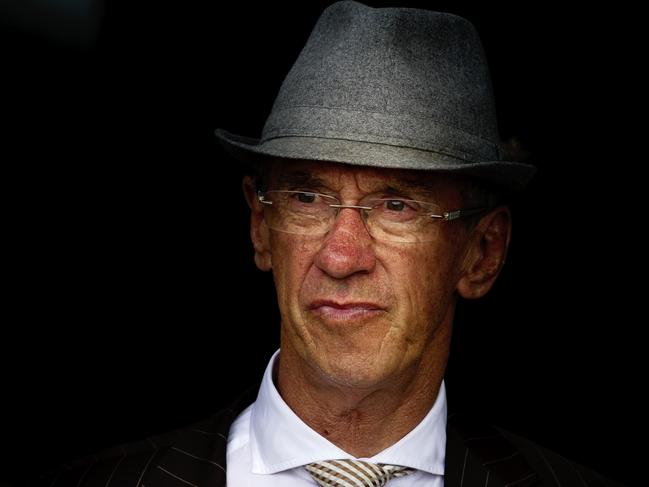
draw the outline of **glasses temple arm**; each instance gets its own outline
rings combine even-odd
[[[430,215],[433,217],[438,218],[442,218],[447,221],[452,221],[464,217],[474,215],[489,209],[488,207],[478,207],[474,208],[464,209],[444,212],[442,215]]]
[[[273,205],[273,203],[272,201],[268,201],[264,199],[264,194],[258,190],[257,195],[258,202],[265,205]]]

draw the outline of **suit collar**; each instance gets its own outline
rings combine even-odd
[[[227,407],[206,420],[179,431],[175,441],[161,456],[155,467],[150,468],[146,478],[142,480],[141,484],[185,487],[209,485],[213,487],[226,487],[226,458],[228,433],[231,425],[239,414],[254,401],[259,387],[254,387],[246,391]]]
[[[493,427],[475,422],[469,417],[457,414],[448,416],[447,429],[447,441],[445,471],[445,487],[482,487],[486,486],[495,487],[506,487],[510,486],[525,487],[537,484],[539,480],[538,476],[522,456],[500,432]]]

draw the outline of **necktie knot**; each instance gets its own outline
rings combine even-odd
[[[355,460],[328,460],[309,464],[305,467],[320,487],[332,486],[347,487],[377,487],[384,486],[390,479],[408,475],[414,471],[412,468],[385,464],[376,464],[368,462]]]

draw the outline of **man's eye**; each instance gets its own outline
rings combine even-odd
[[[297,192],[296,195],[297,200],[302,203],[311,203],[315,202],[316,198],[316,194],[307,192]]]
[[[400,200],[386,200],[385,203],[385,209],[392,211],[399,212],[403,211],[407,209],[407,206],[405,202]]]

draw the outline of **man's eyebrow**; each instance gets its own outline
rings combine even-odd
[[[290,172],[281,172],[277,177],[276,184],[282,187],[293,187],[316,188],[325,186],[324,181],[320,178],[314,176],[306,172],[296,171],[292,171]]]
[[[399,179],[386,182],[384,185],[378,185],[374,192],[381,192],[396,196],[414,192],[417,197],[434,199],[437,196],[432,184],[428,180],[405,179]],[[308,172],[302,171],[289,171],[279,173],[276,178],[275,183],[278,187],[289,187],[294,188],[301,187],[307,189],[313,188],[314,189],[323,188],[327,186],[326,182],[322,179]]]
[[[382,190],[383,192],[391,194],[398,195],[405,193],[415,193],[419,196],[429,198],[436,198],[436,193],[432,185],[428,181],[408,180],[403,179],[396,182],[392,182],[386,185]]]

